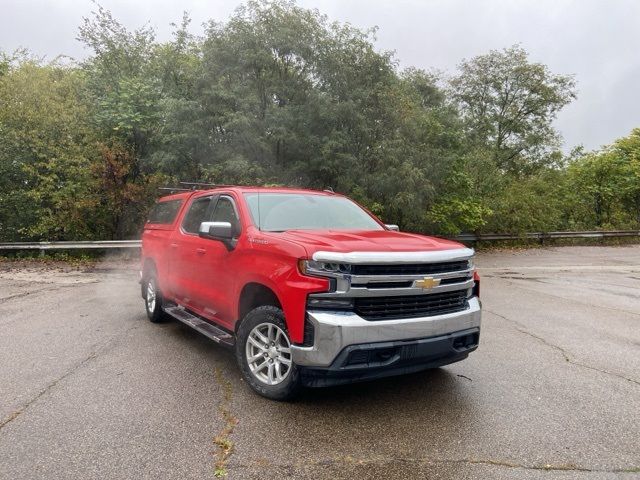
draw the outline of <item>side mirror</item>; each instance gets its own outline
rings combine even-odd
[[[395,231],[399,231],[399,226],[395,224],[386,224],[385,226],[388,230]]]
[[[199,230],[199,237],[208,238],[221,241],[229,246],[233,239],[233,228],[230,222],[201,222]]]

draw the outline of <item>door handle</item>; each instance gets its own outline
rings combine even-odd
[[[171,243],[170,246],[172,248],[176,248],[180,245],[176,243]]]
[[[199,255],[204,255],[206,252],[207,251],[203,248],[196,248],[196,253]]]

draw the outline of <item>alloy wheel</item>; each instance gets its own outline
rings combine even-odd
[[[292,365],[290,343],[286,333],[278,326],[271,323],[262,323],[252,329],[247,339],[245,351],[246,359],[250,370],[255,377],[264,384],[271,385],[277,385],[283,382],[290,375]]]
[[[153,313],[155,309],[156,303],[156,292],[155,283],[153,279],[148,281],[146,292],[146,296],[147,308],[149,312]]]

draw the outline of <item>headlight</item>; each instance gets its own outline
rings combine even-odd
[[[320,262],[312,260],[307,260],[301,259],[298,263],[299,269],[302,274],[309,275],[314,275],[325,276],[335,274],[346,274],[350,273],[351,266],[347,264]]]

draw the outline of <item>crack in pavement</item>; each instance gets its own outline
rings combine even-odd
[[[97,283],[95,282],[82,282],[84,283],[72,284],[65,284],[61,285],[59,284],[49,288],[44,288],[36,290],[23,292],[10,295],[6,297],[0,298],[0,304],[14,299],[36,294],[44,292],[50,292],[54,291],[68,287],[74,287],[80,285],[84,285],[90,283]]]
[[[110,348],[115,346],[118,339],[119,339],[138,327],[138,324],[127,329],[123,332],[110,338],[108,341],[93,347],[91,353],[60,376],[47,385],[31,399],[21,406],[16,410],[0,421],[0,431],[27,410],[31,406],[61,382],[75,373],[90,362],[90,361],[107,352]]]
[[[53,287],[40,289],[38,290],[23,292],[8,296],[9,297],[0,298],[0,304],[4,304],[11,300],[22,298],[32,295],[36,295],[40,293],[48,293],[56,291],[67,288],[76,287],[81,285],[85,285],[99,282],[82,282],[84,283],[72,284],[65,284],[61,285],[59,284]],[[18,318],[14,318],[7,321],[0,322],[0,327],[6,326],[17,321],[21,321],[24,319]]]
[[[345,456],[312,460],[305,460],[298,462],[279,462],[275,463],[264,459],[243,464],[233,463],[234,468],[244,469],[251,468],[283,468],[316,466],[321,467],[347,465],[380,465],[388,463],[404,463],[420,465],[439,464],[463,464],[492,466],[526,470],[543,471],[554,471],[559,472],[563,471],[593,473],[611,473],[615,474],[639,471],[640,467],[634,466],[610,469],[598,469],[572,464],[530,464],[530,465],[502,460],[475,458],[420,458],[381,456],[361,458],[349,455]]]
[[[605,287],[600,282],[588,280],[583,280],[583,285],[587,287],[597,287],[598,291],[602,293],[606,293],[631,299],[633,300],[640,299],[640,295],[622,293],[621,289],[625,289],[634,291],[638,288],[627,285],[614,283],[608,280]],[[562,279],[557,277],[539,277],[508,275],[491,275],[489,274],[484,277],[495,279],[537,282],[546,285],[557,286],[561,285],[566,286],[568,282],[562,282]],[[618,310],[625,312],[634,313],[624,310],[598,305],[603,308]],[[524,289],[522,285],[509,282],[509,286],[514,286]],[[550,278],[560,280],[559,282],[548,281]],[[620,287],[616,289],[607,287]],[[548,295],[556,297],[556,295],[548,294]],[[572,300],[578,302],[580,300],[571,299]],[[591,303],[586,305],[594,306]],[[569,287],[573,286],[569,283]],[[565,297],[557,297],[565,299]]]
[[[480,272],[487,271],[502,273],[517,273],[526,270],[538,270],[542,272],[549,271],[562,272],[583,271],[587,272],[606,273],[626,272],[631,273],[640,272],[640,268],[637,266],[624,265],[605,265],[601,266],[593,265],[566,265],[532,266],[522,266],[500,267],[478,267]]]
[[[525,326],[519,322],[485,308],[484,311],[513,324],[516,330],[537,340],[547,346],[559,352],[563,357],[566,362],[577,366],[621,379],[635,384],[640,386],[640,381],[606,370],[602,369],[574,360],[567,350],[557,345],[551,343],[544,338],[527,330]]]
[[[574,298],[559,296],[561,295],[556,295],[546,292],[525,287],[519,284],[516,284],[507,280],[506,279],[506,283],[511,287],[548,296],[566,301],[570,301],[581,305],[585,305],[594,308],[624,313],[636,316],[640,316],[640,313],[622,309],[600,305],[596,305],[578,300]],[[496,279],[502,279],[499,277],[490,277]]]
[[[71,375],[88,362],[97,356],[97,351],[92,351],[89,355],[62,375],[50,383],[45,387],[34,397],[4,419],[0,421],[0,431],[7,425],[19,416],[34,403],[53,388],[60,382]]]
[[[224,426],[214,439],[217,450],[214,454],[216,458],[214,476],[219,477],[223,477],[227,475],[227,466],[229,461],[229,457],[233,454],[235,447],[230,438],[239,420],[234,415],[231,411],[230,406],[232,398],[232,388],[231,384],[223,375],[220,369],[216,367],[214,371],[215,382],[222,388],[223,397],[219,405],[218,409],[224,421]]]

